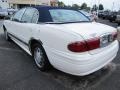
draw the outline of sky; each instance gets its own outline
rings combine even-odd
[[[58,1],[63,1],[66,5],[79,4],[80,5],[85,2],[86,4],[87,2],[87,5],[91,7],[95,4],[99,5],[98,4],[100,3],[103,4],[105,9],[114,10],[119,10],[120,8],[120,0],[60,0]]]

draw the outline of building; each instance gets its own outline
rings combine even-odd
[[[58,0],[50,0],[51,7],[52,6],[58,6]]]
[[[58,0],[8,0],[9,3],[9,7],[12,8],[21,8],[27,6],[33,6],[40,5],[53,6],[57,6],[58,4],[57,5]]]
[[[4,9],[9,8],[9,5],[8,0],[0,0],[0,8]]]

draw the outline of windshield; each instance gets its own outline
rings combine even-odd
[[[89,19],[78,11],[72,10],[58,9],[53,9],[48,11],[50,12],[50,13],[53,20],[53,22],[60,23],[74,22],[86,22],[91,21]]]

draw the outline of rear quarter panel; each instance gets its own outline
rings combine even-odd
[[[36,38],[41,40],[43,44],[43,47],[47,50],[46,48],[48,48],[48,49],[60,52],[68,53],[77,54],[75,53],[74,53],[68,50],[67,48],[68,44],[70,44],[72,42],[78,41],[82,41],[83,39],[80,35],[65,29],[64,27],[58,28],[56,24],[56,26],[48,24],[42,24],[44,25],[39,25],[37,29],[38,32],[34,32],[34,33],[33,37],[37,37]],[[81,54],[83,54],[82,52]]]

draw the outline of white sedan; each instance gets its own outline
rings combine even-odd
[[[49,69],[51,65],[57,69],[62,71],[73,75],[82,76],[90,74],[102,68],[112,61],[116,56],[119,48],[118,41],[116,40],[117,36],[117,31],[115,28],[102,24],[94,22],[92,22],[85,16],[80,12],[78,11],[65,8],[55,7],[44,6],[41,6],[37,7],[32,7],[24,8],[18,11],[11,19],[12,20],[5,20],[4,23],[3,27],[6,40],[12,40],[16,43],[29,54],[34,58],[36,64],[42,72]]]

